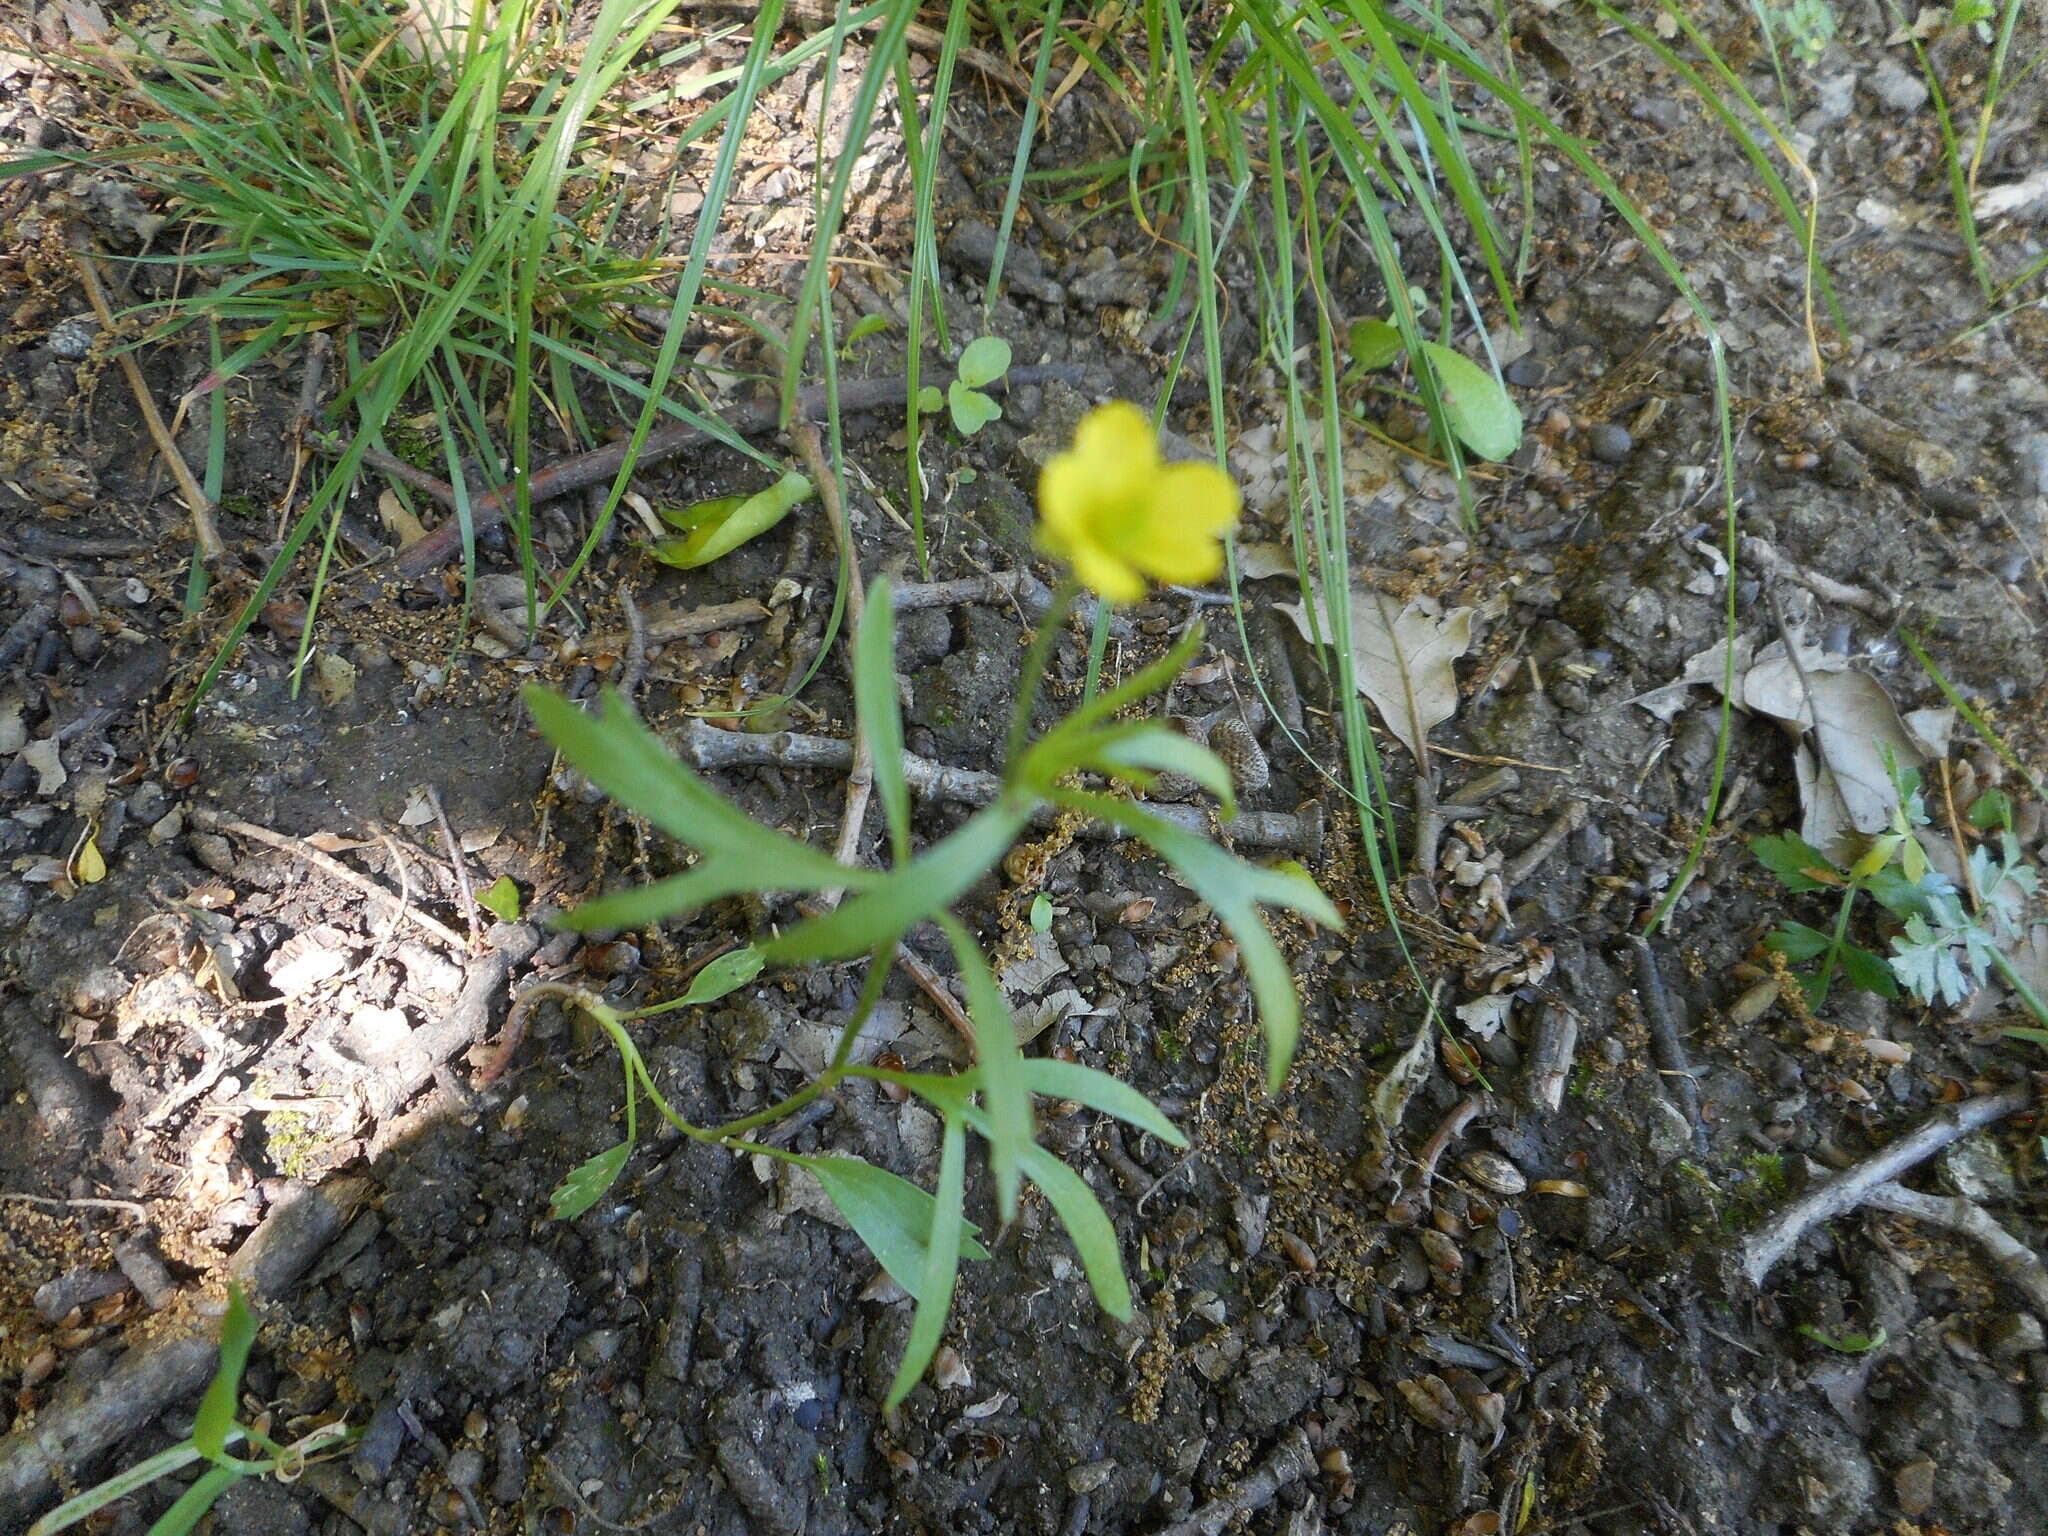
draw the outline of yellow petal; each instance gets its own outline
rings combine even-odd
[[[1083,544],[1075,546],[1070,557],[1075,576],[1087,587],[1112,604],[1134,602],[1143,597],[1146,589],[1144,578],[1127,564],[1094,545]]]
[[[107,871],[104,858],[97,846],[95,839],[89,837],[78,851],[73,873],[80,884],[96,883],[104,879]]]
[[[1158,442],[1150,420],[1138,407],[1128,401],[1116,400],[1093,409],[1077,425],[1073,453],[1095,465],[1115,466],[1120,472],[1142,472],[1160,464]]]
[[[1207,582],[1215,578],[1224,567],[1221,543],[1213,537],[1205,536],[1197,541],[1150,544],[1137,562],[1153,579],[1166,584],[1193,585]]]
[[[1054,552],[1062,553],[1085,535],[1086,515],[1091,496],[1091,483],[1088,467],[1076,453],[1063,453],[1052,458],[1041,471],[1038,492],[1042,533],[1057,545]]]
[[[1225,471],[1210,462],[1184,462],[1165,466],[1158,476],[1155,504],[1173,508],[1181,526],[1217,535],[1235,526],[1240,515],[1242,503],[1238,488]]]

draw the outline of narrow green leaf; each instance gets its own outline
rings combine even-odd
[[[679,569],[691,569],[710,563],[776,526],[795,507],[815,493],[809,478],[792,470],[773,486],[749,497],[721,515],[707,516],[685,535],[658,540],[652,550],[660,562]]]
[[[93,1487],[67,1500],[30,1525],[25,1536],[49,1536],[83,1522],[88,1516],[144,1486],[201,1458],[196,1446],[188,1439],[115,1474]],[[231,1444],[242,1437],[238,1428],[229,1437]]]
[[[957,382],[971,389],[977,390],[1004,375],[1012,364],[1012,348],[1007,341],[995,336],[981,336],[968,343],[961,353],[957,368]]]
[[[193,1443],[201,1455],[213,1461],[224,1454],[230,1430],[234,1427],[240,1378],[258,1330],[257,1320],[246,1304],[239,1282],[230,1281],[228,1310],[223,1321],[218,1368],[201,1401],[194,1424]]]
[[[977,814],[947,838],[908,863],[867,883],[871,887],[833,911],[803,923],[762,947],[770,962],[779,964],[842,959],[873,951],[885,942],[893,942],[917,923],[945,910],[1007,852],[1029,819],[1029,807],[1007,796]]]
[[[1439,381],[1440,393],[1447,419],[1461,441],[1480,457],[1498,461],[1510,458],[1520,444],[1523,422],[1518,408],[1494,375],[1453,349],[1425,339],[1421,343],[1423,354]]]
[[[1041,1188],[1072,1241],[1100,1307],[1119,1321],[1128,1321],[1132,1312],[1131,1296],[1115,1229],[1097,1197],[1082,1178],[1044,1147],[1033,1144],[1024,1151],[1024,1172]]]
[[[853,682],[857,716],[872,759],[872,777],[890,835],[894,861],[901,865],[911,857],[911,817],[910,796],[903,765],[904,741],[894,661],[894,615],[892,586],[886,577],[878,579],[868,592],[859,629],[855,637]]]
[[[1020,761],[1010,766],[1015,780],[1042,792],[1051,788],[1094,748],[1092,741],[1119,712],[1168,686],[1205,641],[1205,627],[1198,621],[1171,651],[1112,690],[1101,693],[1059,721],[1022,753]]]
[[[1249,865],[1207,840],[1110,796],[1063,790],[1055,797],[1061,804],[1087,812],[1139,838],[1161,856],[1214,911],[1235,940],[1260,1014],[1268,1052],[1268,1092],[1279,1091],[1298,1042],[1300,1006],[1288,966],[1257,910],[1262,903],[1298,911],[1334,929],[1343,928],[1341,916],[1312,880],[1294,872]]]
[[[678,1002],[678,1006],[702,1005],[719,999],[758,977],[765,966],[765,957],[757,946],[748,945],[715,958],[703,966],[682,998]]]
[[[732,856],[714,855],[686,872],[645,885],[608,893],[555,918],[554,925],[575,932],[636,928],[689,914],[712,902],[735,894],[771,892],[779,888],[763,879],[771,872]],[[787,888],[806,891],[817,888],[809,883]]]
[[[925,1269],[934,1213],[934,1198],[921,1188],[858,1157],[837,1155],[801,1159],[801,1165],[816,1176],[825,1192],[880,1264],[913,1298],[924,1300]],[[960,1257],[983,1262],[991,1255],[976,1239],[978,1227],[963,1221],[958,1243]]]
[[[1015,1218],[1020,1184],[1020,1157],[1035,1135],[1031,1096],[1009,1008],[980,948],[962,924],[948,913],[939,913],[937,921],[953,949],[965,987],[968,1010],[975,1025],[975,1053],[982,1073],[983,1095],[990,1124],[988,1136],[1001,1216],[1005,1224]]]
[[[638,814],[678,840],[705,853],[734,855],[774,882],[767,889],[860,888],[882,878],[873,872],[845,867],[811,846],[759,825],[720,796],[668,752],[657,737],[642,724],[617,690],[605,689],[603,715],[594,717],[560,695],[530,684],[523,697],[542,732],[572,764],[628,810]]]
[[[964,1114],[971,1105],[973,1095],[979,1090],[981,1074],[978,1067],[962,1073],[942,1074],[919,1073],[872,1067],[851,1067],[848,1074],[901,1087],[923,1098],[943,1115]]]
[[[478,903],[502,921],[509,923],[518,921],[521,910],[521,898],[519,888],[510,876],[502,876],[477,895]]]
[[[1147,721],[1139,730],[1123,733],[1093,754],[1087,765],[1123,778],[1133,768],[1147,775],[1165,770],[1180,773],[1216,795],[1221,804],[1221,819],[1227,823],[1236,816],[1233,778],[1223,761],[1209,747],[1162,724]]]
[[[233,1467],[216,1465],[208,1468],[150,1527],[148,1536],[183,1536],[194,1528],[226,1490],[245,1475]]]
[[[1171,1121],[1139,1091],[1109,1074],[1077,1062],[1035,1057],[1024,1060],[1025,1079],[1031,1092],[1048,1097],[1071,1100],[1117,1118],[1178,1148],[1186,1148],[1190,1143]]]
[[[944,1124],[939,1175],[917,1305],[905,1352],[885,1400],[885,1411],[897,1407],[922,1377],[943,1335],[957,1277],[964,1191],[964,1130],[958,1116],[948,1116]]]
[[[631,1153],[633,1143],[629,1139],[592,1156],[565,1178],[550,1196],[550,1219],[563,1221],[572,1220],[584,1213],[616,1182]]]

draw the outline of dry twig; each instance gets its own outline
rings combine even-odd
[[[846,643],[850,672],[854,664],[853,651],[864,617],[865,594],[858,559],[840,496],[838,478],[825,453],[816,425],[802,420],[792,425],[791,436],[819,497],[828,524],[845,563],[847,575],[847,618]],[[873,761],[868,733],[858,731],[846,785],[844,814],[834,856],[841,865],[853,865],[857,860],[860,839],[872,793]],[[844,888],[820,893],[816,906],[821,911],[833,910],[843,898]]]
[[[461,935],[392,894],[381,885],[300,839],[198,806],[189,813],[193,824],[203,829],[237,836],[287,852],[329,875],[367,894],[373,901],[409,919],[450,948],[462,952],[469,948]]]
[[[528,476],[527,499],[534,505],[612,480],[626,461],[631,443],[629,438],[560,460]],[[399,554],[396,567],[404,578],[417,581],[449,562],[462,547],[462,529],[458,519],[450,518]],[[671,422],[649,432],[634,462],[639,468],[720,439],[687,422]],[[873,410],[903,402],[907,385],[902,376],[846,382],[838,391],[837,404],[842,413]],[[776,430],[783,421],[778,401],[740,405],[725,422],[733,435],[756,436]],[[1053,381],[1079,382],[1086,370],[1075,365],[1013,368],[1004,378],[981,386],[986,390],[1013,388],[1023,384]],[[517,498],[515,488],[507,485],[475,501],[470,511],[473,536],[500,525]],[[815,385],[798,393],[794,415],[799,420],[820,420],[830,404],[825,387]],[[451,508],[455,499],[451,486],[427,476],[407,476],[408,481]],[[345,453],[347,444],[337,444],[333,451]],[[378,467],[392,473],[380,459]]]
[[[1740,1248],[1741,1269],[1752,1284],[1760,1286],[1767,1275],[1813,1227],[1872,1199],[1874,1193],[1949,1144],[1974,1131],[2033,1106],[2037,1095],[2028,1084],[1943,1107],[1914,1129],[1867,1158],[1812,1189],[1747,1238]]]
[[[671,741],[688,766],[702,773],[737,766],[773,766],[798,769],[846,769],[853,760],[854,744],[841,739],[789,732],[764,735],[722,730],[693,717]],[[1277,848],[1312,857],[1320,853],[1325,832],[1320,805],[1310,801],[1297,813],[1245,810],[1225,826],[1233,843],[1243,848]],[[923,798],[948,800],[976,806],[994,803],[1003,785],[998,775],[978,770],[955,768],[907,752],[902,760],[910,791]],[[1212,831],[1210,812],[1193,805],[1148,801],[1141,804],[1147,813],[1204,836]],[[1092,821],[1079,832],[1083,838],[1120,839],[1124,833]]]
[[[191,472],[165,424],[132,350],[122,349],[117,356],[152,440],[177,484],[188,509],[201,559],[210,566],[219,563],[227,553],[213,517],[213,505]],[[84,291],[103,330],[111,333],[117,324],[94,261],[82,242],[74,245],[74,256]]]

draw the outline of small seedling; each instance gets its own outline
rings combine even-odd
[[[1514,454],[1521,441],[1522,421],[1519,409],[1493,374],[1450,347],[1423,338],[1420,342],[1421,364],[1431,369],[1450,429],[1472,453],[1489,460],[1505,460]],[[1370,318],[1353,323],[1348,340],[1353,363],[1352,376],[1389,367],[1409,354],[1398,329],[1384,319]]]
[[[477,902],[502,921],[510,923],[518,920],[521,910],[521,896],[517,885],[510,876],[501,876],[498,880],[477,894]]]
[[[196,1527],[226,1490],[244,1478],[274,1475],[283,1480],[296,1479],[310,1461],[352,1441],[359,1434],[340,1421],[323,1425],[289,1446],[272,1441],[258,1427],[243,1424],[235,1417],[241,1378],[258,1326],[237,1284],[231,1282],[221,1341],[219,1365],[196,1414],[192,1433],[186,1439],[68,1500],[29,1526],[27,1536],[50,1536],[84,1522],[104,1508],[155,1481],[202,1459],[211,1464],[149,1529],[149,1536],[180,1536]],[[229,1455],[228,1447],[245,1441],[262,1451],[260,1459]]]
[[[969,438],[1002,415],[1001,405],[983,388],[1005,376],[1011,364],[1011,346],[999,337],[983,336],[969,343],[960,355],[955,377],[942,395],[935,385],[920,389],[920,409],[927,413],[936,412],[942,405],[948,407],[955,429]]]
[[[869,337],[883,333],[889,328],[890,322],[886,315],[870,314],[863,317],[848,330],[839,350],[841,361],[853,361],[858,344]]]
[[[1868,1335],[1855,1333],[1832,1335],[1813,1324],[1801,1324],[1795,1330],[1799,1335],[1822,1347],[1839,1353],[1858,1354],[1870,1352],[1883,1347],[1888,1341],[1888,1331],[1881,1325]]]
[[[792,470],[774,485],[758,493],[716,497],[677,511],[663,511],[662,518],[677,534],[658,539],[651,547],[656,560],[679,569],[692,569],[710,563],[776,526],[796,507],[815,493],[810,479]]]
[[[1796,964],[1819,959],[1819,969],[1800,978],[1810,1006],[1823,1004],[1837,973],[1852,986],[1895,998],[1902,987],[1923,1005],[1958,1006],[1996,975],[2038,1021],[2048,1026],[2048,1014],[2030,982],[2014,965],[2010,954],[2026,931],[2026,906],[2038,890],[2038,872],[2026,861],[2012,828],[2010,799],[1995,791],[1979,797],[1968,809],[1968,819],[1983,837],[1961,855],[1967,874],[1967,893],[1929,863],[1917,835],[1929,823],[1917,770],[1904,770],[1890,762],[1898,802],[1889,827],[1846,869],[1796,835],[1785,833],[1751,840],[1751,851],[1792,892],[1840,891],[1835,921],[1828,931],[1784,919],[1764,943]],[[1856,898],[1866,894],[1900,923],[1884,958],[1847,938]]]

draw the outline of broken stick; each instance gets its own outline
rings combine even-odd
[[[2035,1105],[2036,1093],[2028,1084],[1943,1107],[1914,1129],[1867,1158],[1812,1189],[1773,1218],[1740,1245],[1741,1270],[1753,1285],[1761,1286],[1766,1276],[1813,1227],[1870,1200],[1873,1193],[1961,1137]]]

